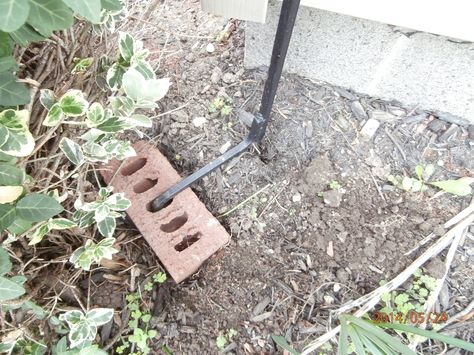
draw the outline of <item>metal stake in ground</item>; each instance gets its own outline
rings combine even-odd
[[[283,0],[280,15],[279,22],[275,38],[268,75],[265,85],[259,113],[255,115],[248,135],[242,142],[191,175],[185,178],[152,201],[151,207],[153,211],[157,211],[161,208],[177,194],[230,160],[239,155],[254,143],[258,144],[262,139],[265,133],[284,64],[300,2],[300,0]]]

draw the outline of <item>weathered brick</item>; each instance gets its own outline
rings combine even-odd
[[[120,161],[112,161],[100,171],[107,184],[111,183],[114,188],[114,192],[124,192],[125,196],[132,201],[132,205],[126,212],[152,248],[175,281],[180,282],[195,273],[203,262],[230,240],[230,236],[217,220],[207,209],[190,188],[181,192],[166,206],[154,213],[150,212],[149,207],[150,202],[181,179],[179,175],[163,155],[155,148],[144,142],[137,142],[134,146],[138,156],[126,160],[122,165]]]

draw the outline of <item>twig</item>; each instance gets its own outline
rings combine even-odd
[[[161,117],[172,113],[180,110],[184,108],[190,104],[189,100],[188,102],[182,105],[181,106],[166,112],[161,113],[155,116],[151,117],[152,119],[155,118]]]
[[[115,172],[114,173],[108,184],[108,186],[111,186],[115,178],[122,168],[125,163],[126,160],[122,160],[119,166]]]
[[[250,196],[234,207],[218,217],[219,218],[225,217],[226,216],[230,214],[244,205],[250,200],[256,196],[261,193],[269,187],[273,185],[272,184],[268,184]]]
[[[286,187],[286,185],[284,185],[273,197],[263,209],[257,217],[258,218],[260,218],[263,214],[275,201],[281,193]]]
[[[397,148],[402,156],[404,161],[406,161],[406,155],[405,153],[398,142],[395,138],[395,137],[391,135],[392,134],[388,131],[387,127],[384,127],[384,130],[387,135]]]
[[[382,199],[382,200],[386,202],[385,196],[384,196],[382,191],[380,187],[377,183],[373,174],[369,167],[366,167],[373,182],[379,195]]]

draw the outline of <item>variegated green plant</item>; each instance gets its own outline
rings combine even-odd
[[[86,241],[85,245],[75,250],[71,256],[69,260],[76,268],[80,268],[84,270],[89,271],[91,266],[95,263],[99,263],[103,258],[111,260],[113,255],[119,251],[112,247],[115,242],[115,238],[110,237],[101,240],[100,242],[96,243],[89,239]]]
[[[100,188],[99,193],[99,197],[95,202],[83,203],[78,199],[75,203],[76,212],[74,214],[74,219],[80,228],[85,228],[93,224],[97,224],[98,230],[101,235],[107,238],[112,236],[116,227],[116,218],[123,217],[123,212],[130,207],[131,203],[127,198],[125,198],[123,193],[109,194],[112,192],[112,188],[108,187],[109,188]]]
[[[114,310],[109,308],[96,308],[84,313],[79,310],[73,310],[65,312],[59,316],[59,320],[66,323],[69,329],[68,336],[69,344],[69,348],[73,349],[77,348],[81,349],[91,347],[90,342],[94,340],[97,334],[98,327],[107,323],[112,319]],[[101,352],[102,355],[105,352]]]
[[[51,90],[42,90],[40,99],[43,105],[49,110],[43,124],[47,126],[55,126],[62,123],[83,126],[86,130],[77,141],[64,137],[60,140],[60,147],[68,159],[78,167],[86,162],[107,162],[113,158],[121,160],[136,154],[128,141],[119,139],[118,135],[127,130],[132,130],[139,134],[138,128],[149,128],[153,125],[151,119],[136,111],[142,109],[152,109],[156,107],[156,101],[160,100],[168,91],[170,84],[169,79],[157,79],[152,67],[146,60],[148,52],[143,46],[142,42],[125,33],[120,33],[118,59],[108,70],[107,81],[111,91],[116,93],[109,98],[109,104],[105,108],[101,103],[95,102],[90,105],[82,92],[78,90],[70,90],[57,99]]]
[[[101,188],[99,191],[99,197],[97,201],[87,203],[83,203],[78,199],[75,204],[76,211],[74,214],[74,218],[80,228],[85,228],[95,223],[97,225],[99,233],[105,237],[98,244],[88,238],[85,245],[75,250],[69,261],[77,267],[86,270],[90,270],[91,265],[95,263],[99,263],[102,258],[111,259],[113,254],[119,251],[112,247],[116,239],[112,237],[116,227],[116,218],[122,217],[124,212],[131,204],[129,200],[124,197],[123,193],[110,194],[112,188]]]
[[[0,112],[0,152],[6,155],[17,157],[24,157],[29,155],[33,151],[35,143],[34,139],[28,128],[29,120],[29,112],[26,110],[15,110],[10,109]]]
[[[51,36],[54,31],[70,28],[74,23],[74,17],[86,20],[93,24],[97,33],[103,27],[110,29],[115,29],[115,22],[123,16],[124,12],[122,0],[0,0],[0,106],[9,107],[30,103],[30,94],[26,85],[17,81],[16,73],[19,67],[13,55],[14,44],[26,47],[32,42],[42,41]]]

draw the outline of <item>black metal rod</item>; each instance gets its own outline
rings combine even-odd
[[[264,136],[274,101],[284,64],[299,6],[301,0],[283,0],[277,30],[275,37],[271,60],[261,102],[260,111],[255,115],[248,135],[243,141],[197,171],[182,180],[170,188],[152,201],[152,210],[157,211],[161,208],[176,195],[233,158],[239,155],[254,143],[259,143]]]
[[[246,139],[226,152],[222,155],[190,175],[186,177],[153,200],[152,205],[152,210],[157,211],[175,196],[195,182],[201,179],[231,159],[239,155],[249,147],[253,142]]]
[[[278,25],[275,37],[274,43],[268,75],[265,85],[261,101],[260,112],[265,120],[269,119],[280,80],[287,53],[297,14],[299,8],[300,0],[284,0],[282,4]]]

